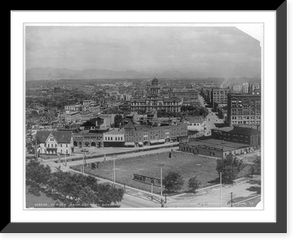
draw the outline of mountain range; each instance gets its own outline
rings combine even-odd
[[[168,70],[161,72],[157,73],[147,72],[139,72],[134,70],[118,71],[103,69],[94,69],[74,70],[65,68],[37,67],[39,68],[31,68],[26,70],[26,81],[39,80],[47,80],[70,79],[102,79],[100,78],[107,79],[127,79],[150,78],[156,77],[165,78],[192,78],[194,74],[186,74],[176,70]]]

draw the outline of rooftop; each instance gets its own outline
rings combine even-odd
[[[215,129],[216,130],[224,131],[227,132],[235,134],[250,135],[258,135],[262,133],[259,130],[251,128],[252,127],[241,127],[233,126],[231,127],[223,127]]]
[[[246,94],[234,93],[229,93],[230,97],[235,97],[233,96],[240,97],[261,97],[261,95],[250,94]]]
[[[124,128],[120,128],[122,129],[116,129],[110,130],[104,133],[105,134],[120,134],[124,133],[125,129],[124,131]]]
[[[234,127],[221,127],[219,128],[214,129],[217,130],[228,132],[232,130],[233,130]]]
[[[195,146],[206,146],[212,148],[223,148],[223,151],[231,151],[242,148],[249,147],[250,147],[249,145],[233,142],[226,141],[222,140],[214,139],[204,139],[206,140],[194,141],[187,143],[188,145]]]
[[[255,135],[260,134],[262,133],[258,130],[252,128],[244,127],[234,127],[232,131],[229,132],[232,133],[238,134],[249,135]]]
[[[66,115],[71,115],[82,114],[78,111],[74,112],[66,112]]]
[[[53,137],[57,140],[58,143],[70,143],[72,135],[72,132],[70,131],[37,131],[36,135],[36,139],[38,144],[40,143],[44,143],[47,139],[52,132]]]

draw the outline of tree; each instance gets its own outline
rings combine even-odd
[[[188,182],[188,185],[189,191],[195,193],[196,189],[198,189],[201,183],[197,178],[195,175],[194,177],[190,178]]]
[[[122,115],[119,115],[119,114],[115,116],[114,121],[114,126],[116,127],[120,127],[120,123],[121,124],[123,119]]]
[[[232,154],[228,154],[225,159],[218,159],[217,161],[217,165],[216,169],[220,176],[220,172],[222,172],[222,182],[228,184],[233,183],[233,180],[238,176],[236,175],[240,172],[242,164],[243,164],[242,160],[240,160],[235,156]]]
[[[259,175],[261,174],[261,156],[259,155],[257,155],[254,161],[255,173]]]
[[[93,204],[102,205],[109,205],[112,203],[116,204],[123,199],[124,191],[123,189],[116,188],[110,184],[98,184],[96,178],[79,174],[74,174],[72,173],[59,171],[51,173],[49,166],[44,166],[35,161],[31,161],[26,168],[26,183],[29,188],[28,191],[33,194],[39,196],[41,191],[54,200],[62,202],[67,207],[81,206],[87,207]]]
[[[181,189],[184,183],[184,181],[181,175],[177,172],[170,172],[164,177],[163,182],[164,187],[165,185],[166,192],[168,192],[168,193],[177,191]]]
[[[37,196],[40,196],[40,192],[46,185],[50,178],[51,174],[51,170],[49,166],[45,166],[34,160],[31,160],[26,166],[26,184],[28,188],[26,193],[30,193],[33,194]]]
[[[253,177],[254,173],[255,175],[256,169],[254,165],[251,165],[250,170],[249,168],[249,173],[250,177]]]
[[[224,114],[222,110],[218,110],[218,114],[217,115],[219,119],[224,119]]]

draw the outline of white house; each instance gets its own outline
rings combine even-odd
[[[189,120],[187,123],[187,129],[191,131],[200,131],[205,130],[205,121],[204,121],[201,119],[191,119],[193,120]]]
[[[124,129],[116,129],[103,133],[103,139],[104,147],[123,147],[125,143]]]
[[[63,154],[70,155],[73,151],[73,139],[72,132],[70,131],[37,131],[36,136],[37,150],[39,154],[55,155],[59,154]]]

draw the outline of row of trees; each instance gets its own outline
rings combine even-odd
[[[185,105],[183,106],[182,106],[181,110],[183,115],[186,116],[201,116],[206,117],[208,115],[208,111],[207,108],[203,107],[196,106],[190,105]]]
[[[182,189],[182,188],[184,184],[184,180],[182,176],[177,172],[170,172],[164,177],[163,182],[163,184],[165,188],[165,192],[168,193],[172,193]],[[200,180],[198,180],[196,176],[191,178],[190,178],[188,182],[188,186],[189,192],[195,192],[198,187],[199,189],[200,184],[201,184]]]
[[[235,156],[233,154],[229,154],[227,157],[222,160],[220,159],[217,160],[217,165],[216,169],[219,175],[219,181],[222,172],[222,183],[227,184],[232,184],[241,170],[243,166],[243,161],[239,159]],[[182,176],[177,172],[170,172],[163,178],[163,184],[165,187],[165,192],[170,193],[176,192],[182,188],[184,184],[184,180]],[[251,165],[250,171],[250,175],[256,174],[261,175],[261,159],[258,155],[255,160],[253,165]],[[199,187],[201,183],[196,176],[189,179],[187,186],[190,192],[195,192]]]
[[[93,204],[100,206],[104,206],[118,203],[123,199],[124,191],[123,189],[117,188],[108,183],[98,184],[96,178],[79,174],[72,174],[69,172],[61,172],[63,171],[51,172],[50,166],[45,166],[36,161],[32,160],[26,165],[26,178],[27,192],[40,197],[40,192],[42,192],[55,201],[58,201],[66,207],[89,207]]]

